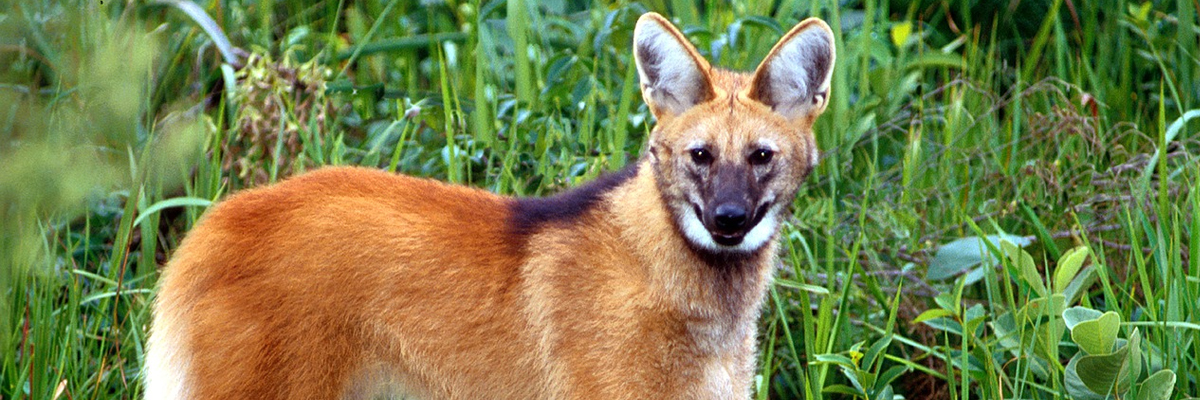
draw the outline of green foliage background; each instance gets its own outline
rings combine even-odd
[[[129,398],[141,396],[140,368],[157,270],[207,206],[229,193],[324,165],[366,165],[519,195],[550,194],[635,160],[653,121],[639,96],[629,45],[634,22],[645,10],[667,14],[718,67],[752,69],[786,29],[807,16],[821,16],[835,29],[838,51],[831,105],[815,126],[823,161],[810,178],[783,233],[784,252],[763,320],[757,398],[1093,398],[1077,389],[1068,360],[1106,354],[1104,345],[1082,353],[1074,313],[1063,328],[1065,307],[1115,312],[1122,354],[1137,354],[1138,375],[1108,391],[1121,397],[1174,398],[1200,395],[1200,268],[1200,233],[1196,127],[1188,122],[1200,96],[1197,1],[790,1],[748,0],[729,3],[536,1],[202,1],[196,9],[212,18],[215,31],[204,31],[201,17],[179,1],[4,0],[0,5],[0,344],[0,398]],[[1089,247],[1076,288],[1063,291],[1059,262],[1078,247]],[[1174,382],[1152,372],[1174,370]]]

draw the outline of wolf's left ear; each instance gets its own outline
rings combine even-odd
[[[805,117],[814,117],[823,112],[828,102],[832,72],[836,55],[833,32],[823,20],[810,18],[798,24],[777,43],[756,70],[749,91],[749,97],[768,106],[789,120]]]
[[[707,101],[713,98],[714,92],[709,75],[710,66],[678,30],[673,25],[660,15],[655,13],[646,13],[638,19],[634,33],[634,57],[641,84],[643,98],[657,118],[679,115],[696,105]]]

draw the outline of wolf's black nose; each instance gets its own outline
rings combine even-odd
[[[744,226],[747,220],[747,215],[746,208],[739,204],[733,203],[725,203],[716,207],[714,211],[714,221],[718,229],[725,232],[735,232],[741,230]]]

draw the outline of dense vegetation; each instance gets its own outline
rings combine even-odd
[[[676,0],[590,4],[578,1],[264,1],[142,2],[22,0],[0,6],[0,347],[0,398],[136,398],[156,271],[209,204],[232,192],[324,165],[365,165],[521,195],[551,194],[636,159],[652,121],[640,98],[629,45],[634,20],[647,9],[670,16],[714,65],[752,69],[787,28],[809,15],[825,18],[836,31],[838,51],[830,108],[815,126],[823,160],[795,202],[794,217],[784,230],[784,253],[762,322],[758,398],[891,398],[1176,398],[1200,395],[1200,247],[1196,124],[1200,61],[1196,2],[1044,1],[980,2],[964,0],[806,2],[755,0],[700,5]]]

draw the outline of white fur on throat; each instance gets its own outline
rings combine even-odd
[[[757,250],[769,242],[775,233],[778,225],[776,207],[771,207],[756,226],[746,233],[739,245],[727,246],[716,243],[708,230],[695,212],[685,212],[681,223],[681,227],[685,236],[691,243],[707,250],[718,252],[742,252],[749,253]]]

